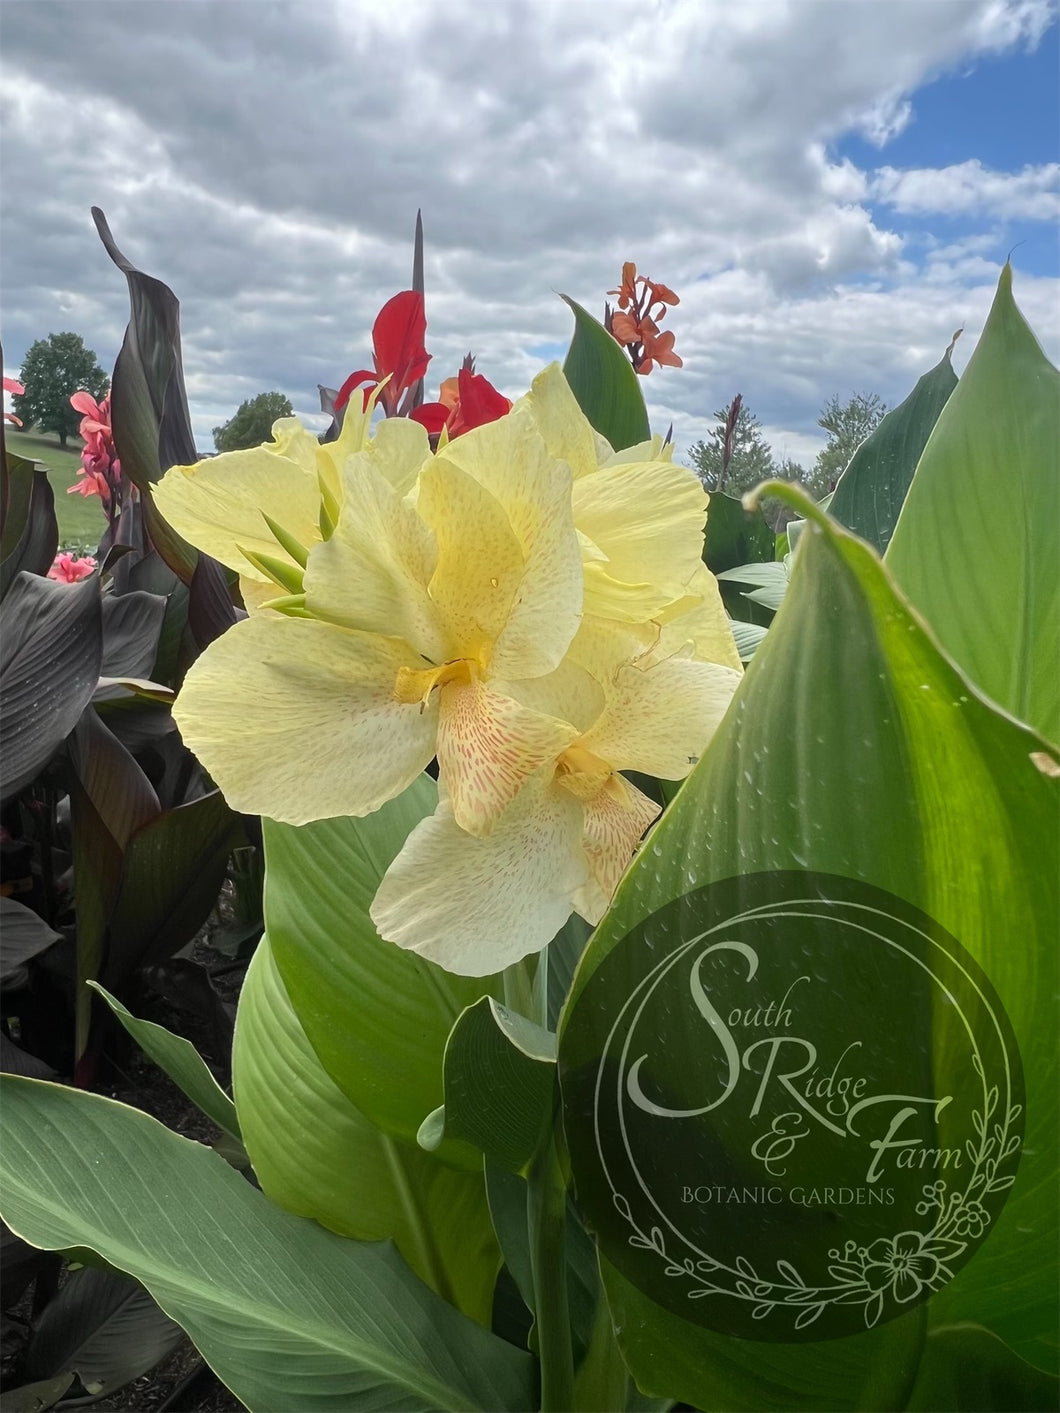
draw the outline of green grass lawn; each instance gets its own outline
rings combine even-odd
[[[94,550],[106,526],[106,521],[98,498],[67,494],[67,489],[76,482],[80,463],[81,439],[74,435],[65,449],[61,448],[57,436],[51,433],[43,434],[35,429],[27,431],[9,427],[5,431],[6,444],[14,454],[46,464],[54,495],[60,548],[68,549],[75,548]]]

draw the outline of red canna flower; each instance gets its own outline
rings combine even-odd
[[[334,403],[337,411],[343,408],[354,390],[363,387],[364,403],[366,408],[372,392],[385,379],[389,378],[379,393],[379,401],[388,417],[396,415],[402,395],[413,388],[425,374],[430,358],[424,347],[426,323],[423,294],[408,289],[396,295],[384,305],[373,325],[373,354],[374,370],[357,370],[345,380]]]
[[[499,393],[484,376],[475,374],[472,367],[464,366],[456,377],[447,379],[441,384],[439,402],[422,405],[410,414],[411,418],[422,423],[431,434],[438,433],[445,427],[450,441],[465,432],[493,421],[507,414],[512,405],[510,399]]]

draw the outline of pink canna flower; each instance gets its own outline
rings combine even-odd
[[[97,561],[91,556],[78,557],[68,552],[59,552],[47,574],[48,579],[68,583],[76,583],[92,574],[96,567]]]
[[[68,493],[99,496],[105,511],[110,515],[121,474],[120,462],[117,457],[111,423],[111,409],[109,393],[98,404],[89,392],[81,390],[70,395],[71,406],[83,415],[79,430],[85,444],[82,453],[82,466],[78,473],[82,479],[69,489]]]
[[[2,379],[3,385],[3,391],[11,393],[15,395],[22,395],[25,391],[24,385],[16,379],[5,377]],[[8,421],[21,428],[23,423],[14,413],[4,412],[3,417],[5,421]]]

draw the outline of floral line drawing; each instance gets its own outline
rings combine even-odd
[[[744,1256],[731,1267],[709,1256],[675,1256],[667,1249],[663,1228],[655,1224],[646,1231],[636,1222],[629,1199],[612,1188],[613,1206],[633,1230],[627,1241],[634,1248],[654,1251],[664,1263],[665,1276],[690,1282],[686,1298],[697,1299],[718,1295],[753,1303],[752,1318],[760,1321],[779,1311],[798,1309],[794,1330],[809,1328],[831,1305],[862,1305],[867,1329],[878,1324],[889,1297],[899,1308],[931,1294],[947,1283],[954,1274],[952,1263],[966,1251],[969,1240],[979,1240],[993,1218],[979,1198],[1008,1189],[1015,1180],[1015,1173],[999,1174],[1000,1166],[1017,1156],[1022,1137],[1010,1130],[1022,1111],[1021,1104],[1009,1104],[1002,1122],[989,1126],[1000,1098],[996,1084],[986,1094],[983,1109],[974,1111],[971,1119],[980,1142],[966,1145],[974,1168],[964,1191],[948,1191],[944,1180],[925,1185],[915,1211],[920,1217],[936,1211],[935,1223],[927,1231],[905,1230],[860,1246],[854,1241],[828,1251],[830,1285],[810,1285],[791,1262],[779,1259],[776,1264],[781,1280],[763,1278]],[[981,1076],[983,1071],[976,1055],[973,1062]]]

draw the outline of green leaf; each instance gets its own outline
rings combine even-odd
[[[241,992],[233,1052],[234,1093],[254,1172],[267,1195],[287,1210],[313,1219],[340,1235],[361,1240],[392,1239],[410,1266],[430,1287],[479,1323],[488,1325],[500,1256],[487,1208],[483,1174],[455,1171],[413,1146],[385,1134],[364,1118],[328,1077],[307,1040],[288,999],[265,936],[253,957]]]
[[[366,819],[331,819],[296,828],[263,820],[266,857],[265,912],[273,954],[294,1008],[316,1053],[333,1080],[371,1123],[413,1143],[423,1118],[443,1103],[442,1060],[450,1030],[463,1009],[492,989],[489,978],[459,978],[379,937],[368,913],[380,881],[413,827],[436,807],[436,785],[423,775],[403,794]]]
[[[0,1413],[40,1413],[54,1406],[64,1395],[74,1381],[74,1374],[64,1374],[54,1378],[36,1381],[0,1392]]]
[[[776,538],[766,522],[760,508],[747,511],[740,500],[721,492],[712,492],[709,497],[702,559],[716,575],[742,565],[774,560]]]
[[[706,1413],[791,1413],[798,1408],[818,1413],[881,1413],[903,1408],[914,1378],[921,1341],[922,1318],[918,1310],[865,1336],[818,1344],[800,1350],[773,1343],[722,1339],[664,1310],[641,1293],[602,1257],[599,1266],[622,1353],[638,1386],[647,1396],[675,1398]]]
[[[889,543],[915,471],[930,434],[958,381],[951,364],[952,343],[938,364],[920,378],[910,395],[897,407],[888,412],[868,438],[857,449],[833,492],[828,509],[835,519],[883,553]]]
[[[47,1305],[35,1326],[26,1351],[25,1375],[40,1380],[68,1372],[76,1374],[86,1391],[96,1397],[108,1396],[153,1368],[181,1344],[185,1337],[181,1327],[170,1319],[139,1284],[113,1271],[85,1268],[71,1272],[56,1298]]]
[[[3,773],[3,798],[9,798],[31,782],[54,754],[87,706],[100,674],[102,644],[99,581],[96,574],[76,584],[59,583],[23,572],[18,575],[0,606],[0,757]]]
[[[604,436],[615,450],[621,450],[648,439],[651,434],[643,396],[637,375],[623,349],[598,320],[572,299],[561,295],[575,317],[575,331],[563,367],[563,371],[583,413],[595,429]]]
[[[474,1145],[494,1162],[511,1171],[523,1173],[552,1127],[555,1089],[555,1036],[490,997],[483,997],[462,1013],[449,1036],[444,1055],[444,1136]],[[433,1125],[428,1142],[421,1133],[420,1146],[434,1148],[441,1133]]]
[[[131,1014],[124,1005],[97,983],[89,981],[88,985],[100,995],[123,1026],[145,1053],[173,1080],[187,1097],[222,1130],[238,1141],[241,1137],[235,1106],[219,1085],[208,1067],[191,1042],[154,1023],[139,1019]]]
[[[959,1413],[963,1410],[988,1410],[992,1413],[1037,1413],[1060,1405],[1060,1388],[1055,1377],[1018,1358],[1002,1341],[980,1327],[969,1325],[937,1329],[929,1336],[915,1386],[906,1408],[920,1413]]]
[[[923,453],[887,553],[888,567],[911,602],[927,619],[943,647],[985,694],[1055,742],[1060,740],[1060,677],[1055,660],[1060,634],[1060,374],[1048,360],[1012,298],[1012,268],[1006,264],[982,336]]]
[[[1028,1131],[1017,1183],[988,1243],[929,1303],[932,1323],[976,1320],[1034,1362],[1048,1361],[1054,1319],[1056,1210],[1051,1185],[1059,1091],[1051,1003],[1056,987],[1058,784],[1038,767],[1042,738],[992,709],[960,675],[900,596],[874,553],[787,489],[777,491],[810,516],[787,597],[712,743],[629,873],[596,933],[575,979],[574,995],[629,929],[674,898],[719,879],[761,871],[805,869],[866,881],[910,902],[958,938],[991,978],[1018,1036],[1027,1088]],[[888,1329],[816,1346],[813,1355],[770,1345],[767,1364],[755,1354],[754,1369],[773,1368],[773,1404],[765,1399],[742,1344],[680,1323],[671,1343],[684,1346],[703,1383],[666,1388],[642,1378],[651,1340],[646,1333],[623,1346],[636,1378],[650,1392],[674,1394],[703,1408],[827,1408],[826,1390],[855,1407],[857,1370],[882,1356]],[[673,1318],[625,1294],[616,1316],[630,1339]]]
[[[349,1241],[280,1209],[207,1148],[179,1137],[145,1115],[101,1097],[41,1082],[3,1077],[0,1110],[0,1169],[5,1219],[18,1234],[44,1248],[88,1247],[142,1282],[163,1309],[184,1328],[218,1375],[254,1413],[332,1413],[343,1408],[389,1410],[526,1409],[531,1406],[531,1360],[486,1332],[436,1297],[410,1272],[393,1247]]]
[[[748,563],[723,572],[718,575],[719,582],[726,585],[731,583],[754,586],[747,590],[741,590],[741,596],[744,600],[760,604],[771,613],[775,613],[786,595],[789,579],[788,562],[770,560],[757,563]]]

